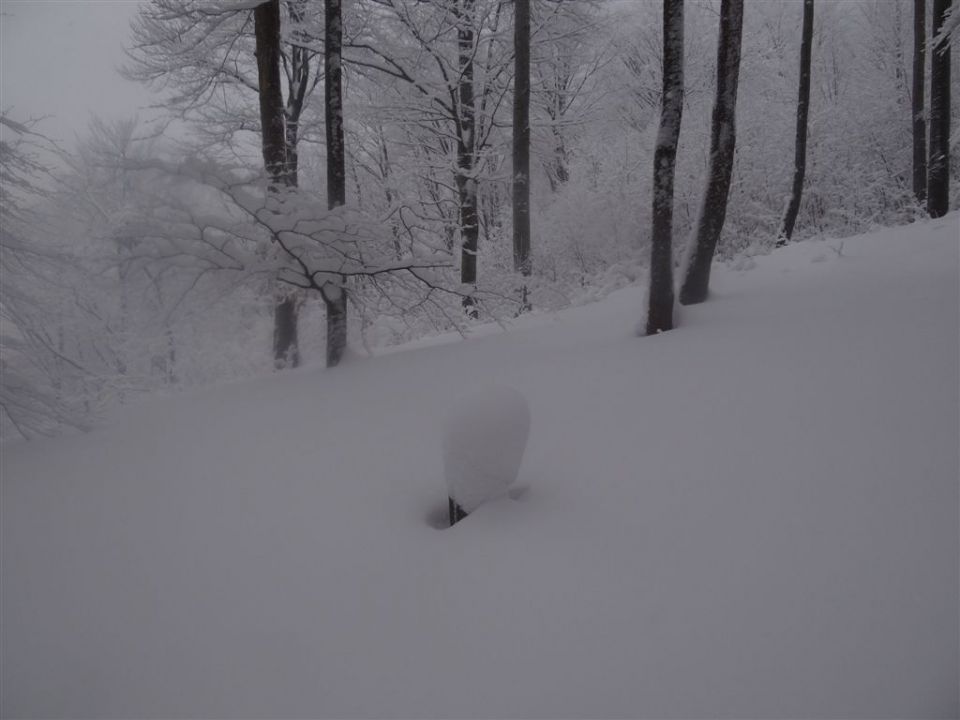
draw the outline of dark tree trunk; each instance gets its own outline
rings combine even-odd
[[[683,67],[684,61],[683,0],[664,0],[663,13],[663,83],[661,117],[655,152],[653,187],[653,219],[648,307],[645,333],[649,335],[672,329],[674,299],[673,278],[672,227],[675,162],[682,116],[684,86]]]
[[[930,133],[927,190],[927,211],[932,218],[944,216],[949,210],[949,179],[950,123],[951,102],[950,91],[950,41],[946,40],[932,49],[931,64],[930,115]],[[932,37],[936,38],[940,33],[951,7],[951,0],[934,0]]]
[[[795,152],[795,166],[791,196],[778,233],[777,246],[784,246],[791,238],[799,210],[802,194],[806,162],[806,148],[811,77],[811,65],[814,7],[814,0],[804,0],[801,50],[799,91],[798,95]]]
[[[332,210],[345,204],[346,183],[342,93],[342,21],[341,0],[325,0],[325,44],[324,48],[325,88],[325,118],[326,132],[328,208]],[[322,294],[326,308],[327,330],[326,364],[328,368],[338,365],[346,349],[347,335],[347,303],[346,278],[342,278],[339,286],[325,288]]]
[[[457,97],[459,109],[457,121],[457,166],[456,185],[458,194],[461,237],[461,283],[468,287],[477,284],[477,259],[479,228],[478,200],[474,153],[475,143],[474,43],[473,12],[476,0],[457,0],[461,5],[457,6],[458,24],[458,64],[459,76]],[[468,295],[463,300],[464,309],[470,317],[479,317],[474,297]]]
[[[528,277],[531,273],[530,236],[531,232],[530,213],[530,133],[529,114],[530,92],[530,0],[515,0],[514,46],[515,52],[515,68],[513,122],[513,248],[514,270]],[[526,285],[522,289],[521,310],[529,310]]]
[[[913,191],[918,202],[923,203],[926,197],[927,168],[926,163],[926,143],[925,90],[926,0],[914,0],[912,104],[913,154]]]
[[[721,7],[717,65],[717,87],[712,119],[710,162],[708,182],[681,287],[680,300],[681,304],[696,304],[704,301],[708,295],[711,264],[724,224],[734,161],[736,124],[735,119],[741,49],[743,10],[743,0],[722,0]]]
[[[271,185],[275,188],[284,183],[286,164],[286,144],[284,118],[284,107],[281,88],[280,64],[281,60],[280,43],[280,19],[279,0],[272,0],[254,8],[256,51],[259,86],[259,102],[262,136],[262,152],[266,171]]]
[[[298,347],[298,325],[297,321],[298,309],[297,299],[293,293],[286,293],[279,295],[275,300],[274,315],[274,359],[276,368],[281,369],[297,367],[300,362]]]
[[[272,0],[254,8],[255,35],[258,72],[260,117],[261,121],[262,151],[271,191],[275,191],[281,186],[290,184],[287,163],[287,143],[280,73],[280,19],[279,0]],[[299,365],[297,317],[297,303],[293,294],[279,293],[275,298],[274,317],[274,363],[277,370]]]

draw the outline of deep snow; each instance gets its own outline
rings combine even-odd
[[[632,287],[596,304],[521,321],[507,332],[356,361],[331,371],[307,369],[145,404],[89,435],[4,447],[2,489],[2,714],[6,716],[371,717],[955,717],[959,714],[960,500],[958,473],[958,215],[848,240],[800,243],[751,262],[751,269],[718,269],[710,302],[683,310],[680,329],[649,339],[633,335],[643,293]],[[517,387],[531,403],[531,437],[515,489],[448,530],[441,453],[442,420],[457,398],[495,383]]]

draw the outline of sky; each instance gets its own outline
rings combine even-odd
[[[143,108],[157,100],[148,90],[121,77],[116,69],[125,61],[123,47],[129,36],[129,23],[140,4],[138,0],[0,0],[0,107],[17,120],[44,117],[37,129],[67,148],[73,148],[77,134],[82,135],[94,113],[107,119],[138,115],[144,119],[151,114]]]

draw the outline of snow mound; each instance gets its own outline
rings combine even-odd
[[[462,399],[446,416],[443,438],[443,464],[449,495],[468,513],[472,512],[484,502],[504,494],[517,477],[530,430],[530,412],[528,404],[522,393],[511,387],[493,385]]]

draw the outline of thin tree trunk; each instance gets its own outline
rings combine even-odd
[[[709,177],[696,229],[690,247],[680,294],[680,302],[685,305],[703,302],[707,298],[712,260],[722,231],[726,213],[735,152],[736,127],[735,118],[741,49],[743,10],[743,0],[722,0],[721,7],[717,65],[717,87],[712,119]]]
[[[287,169],[286,135],[280,73],[280,17],[279,0],[272,0],[255,7],[254,13],[256,56],[258,71],[262,148],[262,153],[271,191],[275,192],[282,186],[290,184]],[[299,362],[297,318],[297,303],[291,293],[277,292],[275,297],[273,346],[275,368],[280,369],[297,366]]]
[[[467,287],[476,285],[477,275],[477,259],[479,228],[478,201],[474,151],[475,141],[474,46],[473,11],[476,0],[457,0],[463,4],[457,7],[458,23],[458,64],[459,74],[457,98],[459,104],[457,142],[457,169],[456,182],[459,204],[459,218],[461,234],[461,283]],[[464,309],[471,318],[479,317],[474,297],[467,295],[463,301]]]
[[[802,194],[806,162],[806,150],[811,73],[811,65],[814,7],[814,0],[804,0],[799,84],[795,152],[795,165],[791,195],[778,233],[777,246],[783,246],[791,239],[799,210]]]
[[[930,216],[936,218],[945,215],[949,210],[949,171],[951,94],[950,89],[950,41],[946,40],[932,49],[931,65],[930,114],[930,133],[927,190],[927,209]],[[932,37],[936,38],[940,33],[951,7],[951,0],[934,0]]]
[[[914,0],[912,104],[913,152],[913,191],[918,202],[923,203],[926,197],[927,168],[926,163],[926,145],[925,90],[926,0]]]
[[[675,162],[682,116],[684,87],[683,67],[684,61],[683,0],[663,0],[663,84],[661,117],[655,152],[653,196],[653,219],[648,307],[645,334],[651,335],[672,329],[674,300],[673,277],[672,227]]]
[[[467,517],[469,515],[463,509],[452,497],[448,497],[448,503],[449,523],[451,527],[461,520]]]
[[[310,54],[307,48],[292,43],[289,47],[290,63],[290,73],[288,79],[287,103],[285,109],[286,170],[289,186],[298,186],[298,174],[299,166],[298,145],[300,137],[300,121],[310,80]],[[307,0],[297,0],[287,3],[289,17],[292,24],[297,25],[304,21]]]
[[[346,183],[342,93],[342,19],[341,0],[325,0],[325,47],[324,64],[326,145],[327,155],[327,184],[328,208],[332,210],[345,204]],[[326,362],[328,368],[339,364],[346,348],[347,338],[347,307],[346,278],[341,278],[341,284],[336,287],[325,287],[322,293],[326,309],[327,321],[327,335]]]
[[[515,52],[514,104],[513,111],[513,248],[514,270],[528,277],[532,271],[530,240],[531,231],[530,212],[530,131],[529,114],[530,92],[530,0],[515,0],[514,44]],[[530,309],[526,285],[522,287],[521,312]]]

